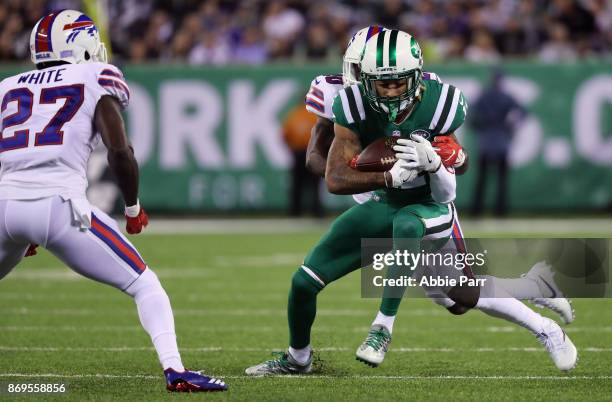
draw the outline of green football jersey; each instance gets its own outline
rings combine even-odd
[[[459,89],[451,85],[433,80],[424,80],[419,101],[415,105],[409,116],[400,123],[389,122],[387,117],[373,108],[368,101],[360,83],[341,89],[334,100],[333,109],[335,123],[348,128],[359,136],[363,149],[376,139],[387,136],[399,136],[410,139],[410,134],[417,133],[432,141],[435,136],[452,134],[465,120],[467,109],[467,103],[463,94]],[[431,201],[428,175],[425,174],[406,184],[400,189],[386,189],[378,194],[403,203],[415,203]]]

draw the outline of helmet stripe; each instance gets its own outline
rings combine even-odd
[[[384,39],[386,32],[385,30],[384,32],[382,32],[378,33],[377,44],[376,66],[377,67],[382,67],[383,65],[384,42]]]
[[[57,14],[55,13],[51,13],[43,18],[39,24],[37,30],[35,38],[35,52],[48,52],[53,51],[52,43],[51,38],[51,33],[53,22]]]
[[[397,44],[398,30],[392,30],[390,34],[389,47],[389,66],[396,66],[396,50]]]
[[[366,41],[368,40],[375,35],[383,30],[384,29],[380,26],[369,26],[369,28],[366,37]]]

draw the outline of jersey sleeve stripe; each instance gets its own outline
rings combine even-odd
[[[305,102],[306,106],[306,109],[310,111],[309,107],[321,113],[325,113],[325,110],[324,106],[319,103],[318,102],[311,98],[306,98]]]
[[[353,91],[350,89],[354,88],[354,86],[350,86],[352,87],[346,89],[345,91],[348,102],[348,103],[352,117],[355,119],[360,115],[357,105],[357,104]]]
[[[453,96],[450,112],[443,127],[442,128],[441,133],[445,133],[449,130],[451,125],[454,120],[456,113],[459,99],[460,95],[460,92],[456,87]]]
[[[309,93],[313,96],[317,98],[321,101],[323,102],[324,100],[324,93],[319,89],[315,87],[311,87]]]
[[[102,86],[104,86],[118,89],[124,92],[128,98],[129,100],[130,94],[129,89],[122,82],[115,79],[104,79],[100,78],[99,80],[98,78],[98,83]]]
[[[117,72],[110,69],[105,69],[101,71],[102,76],[103,75],[106,75],[111,76],[122,79],[123,81],[123,75]]]
[[[356,101],[358,111],[360,118],[362,121],[366,119],[365,112],[365,111],[362,98],[359,89],[356,85],[352,86],[351,87],[352,91],[355,99]]]
[[[347,123],[351,124],[354,123],[354,119],[352,114],[348,103],[346,91],[342,90],[338,92],[341,99],[343,109],[347,122]]]
[[[453,100],[454,95],[456,88],[449,85],[448,94],[447,94],[443,109],[439,119],[433,131],[435,133],[440,133],[443,126],[449,114]]]
[[[433,130],[436,126],[437,124],[443,109],[447,95],[449,86],[448,84],[443,84],[442,90],[435,110],[434,115],[428,129]]]

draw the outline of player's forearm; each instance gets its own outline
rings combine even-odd
[[[115,177],[124,199],[126,205],[131,206],[136,204],[138,199],[138,194],[139,172],[137,162],[134,156],[133,151],[130,147],[124,147],[126,148],[109,149],[108,154],[108,159],[109,167]]]
[[[316,152],[312,152],[307,155],[306,164],[307,169],[312,173],[325,178],[325,174],[327,159],[318,153]]]
[[[456,183],[455,174],[448,171],[442,164],[435,173],[429,173],[432,198],[437,202],[444,203],[448,203],[454,201],[456,197]]]
[[[344,195],[361,193],[386,187],[384,173],[380,172],[363,172],[352,169],[348,166],[345,168],[339,168],[331,169],[328,167],[325,177],[328,191],[334,194]]]

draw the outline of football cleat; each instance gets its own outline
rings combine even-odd
[[[305,364],[300,364],[293,358],[289,352],[277,352],[278,357],[264,362],[260,364],[250,367],[245,370],[245,374],[252,376],[283,375],[307,374],[312,371],[312,350],[308,360]]]
[[[573,322],[575,318],[575,314],[571,304],[571,301],[565,298],[535,298],[530,300],[533,304],[541,308],[546,308],[556,313],[560,316],[562,320],[565,324],[569,324]]]
[[[373,325],[370,330],[364,342],[359,347],[356,352],[356,360],[360,361],[372,367],[376,367],[381,364],[388,349],[389,344],[391,341],[391,335],[387,328],[381,325]]]
[[[570,339],[557,323],[548,318],[544,318],[545,322],[542,332],[536,335],[539,342],[543,344],[557,368],[563,371],[568,371],[572,369],[576,366],[578,358],[577,349]]]
[[[167,368],[164,372],[167,384],[166,387],[168,391],[179,392],[207,392],[224,391],[228,390],[227,385],[222,380],[204,375],[197,371],[186,370],[182,372],[178,372],[171,368]]]
[[[554,273],[552,270],[552,266],[544,261],[540,261],[533,266],[529,271],[521,276],[535,281],[540,289],[542,297],[555,298],[560,298],[564,297],[563,293],[557,285],[554,279]]]
[[[562,321],[566,324],[572,323],[575,317],[570,301],[564,297],[563,293],[554,280],[554,273],[551,266],[545,262],[542,261],[535,264],[527,273],[522,275],[522,277],[535,281],[539,288],[543,297],[533,298],[529,300],[539,307],[546,308],[560,315]]]

